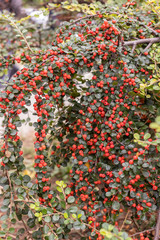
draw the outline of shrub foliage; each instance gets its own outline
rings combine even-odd
[[[159,106],[158,96],[159,88],[158,81],[153,81],[154,89],[145,88],[154,77],[155,69],[149,66],[154,62],[150,49],[153,43],[159,44],[159,30],[156,21],[156,12],[150,12],[136,11],[136,3],[128,1],[120,10],[105,7],[95,14],[64,24],[57,32],[51,47],[45,51],[34,52],[26,51],[13,60],[25,64],[24,68],[16,73],[12,80],[1,94],[0,99],[1,116],[4,116],[4,141],[1,152],[3,176],[1,180],[4,196],[2,211],[6,212],[2,219],[10,221],[9,227],[17,221],[22,221],[23,227],[17,233],[17,239],[22,239],[22,234],[27,234],[23,239],[54,239],[68,239],[74,229],[79,230],[80,239],[130,239],[126,233],[119,233],[117,229],[106,223],[117,224],[118,216],[124,211],[131,211],[133,219],[141,223],[148,220],[159,204],[159,175],[160,171],[159,154],[154,128],[150,129],[149,125],[159,113]],[[35,161],[36,181],[31,180],[30,176],[21,174],[25,168],[23,161],[22,142],[18,134],[18,129],[22,124],[20,118],[21,113],[27,113],[31,102],[30,98],[33,94],[35,99],[34,108],[38,121],[33,123],[36,139],[34,143],[35,149]],[[66,166],[68,163],[72,166],[68,186],[62,181],[53,182],[52,173],[55,166]],[[5,226],[1,235],[11,239],[14,229]],[[3,59],[0,64],[6,66],[8,59]],[[144,145],[138,144],[143,140],[148,142]]]

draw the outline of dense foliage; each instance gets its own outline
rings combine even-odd
[[[79,230],[80,239],[130,239],[126,233],[119,233],[117,229],[107,223],[118,225],[117,219],[121,213],[130,210],[132,220],[143,223],[151,218],[152,213],[156,211],[160,201],[159,194],[160,189],[159,182],[160,167],[159,162],[159,149],[154,142],[156,137],[153,124],[150,130],[149,125],[159,113],[159,85],[159,81],[155,79],[155,59],[156,49],[150,53],[150,49],[153,43],[159,48],[159,29],[157,25],[157,16],[155,12],[135,11],[137,3],[128,1],[121,9],[104,8],[92,15],[65,24],[58,30],[50,48],[44,51],[34,52],[28,44],[29,50],[10,60],[26,65],[15,75],[1,94],[0,99],[1,116],[5,117],[4,141],[1,153],[2,162],[1,163],[4,176],[1,180],[4,192],[4,198],[2,210],[7,212],[3,217],[13,224],[17,221],[22,221],[24,226],[17,234],[16,239],[43,239],[68,239],[73,229]],[[22,142],[18,134],[18,129],[21,125],[20,114],[27,113],[31,95],[35,97],[34,109],[38,119],[33,125],[35,129],[35,161],[36,181],[32,181],[28,175],[23,176],[21,173],[25,168],[23,161]],[[68,186],[62,181],[58,181],[55,186],[51,174],[55,166],[66,166],[68,163],[72,166]],[[12,239],[12,230],[1,232],[5,239]],[[3,58],[0,65],[6,67],[9,59]],[[146,238],[141,234],[140,239],[148,240],[149,234]],[[148,142],[144,145],[139,144],[143,140]],[[21,236],[25,231],[27,235]]]

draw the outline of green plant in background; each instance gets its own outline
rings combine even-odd
[[[160,101],[160,48],[159,44],[154,44],[152,45],[152,49],[150,52],[150,57],[153,63],[148,66],[148,69],[151,69],[153,74],[152,75],[149,80],[145,81],[142,81],[144,82],[140,84],[140,92],[143,98],[144,98],[149,102],[152,97],[153,97],[158,104]],[[137,132],[135,135],[135,138],[138,143],[144,146],[150,145],[154,145],[157,146],[157,149],[160,150],[159,143],[160,145],[160,136],[159,132],[160,130],[159,126],[160,122],[160,116],[159,118],[160,112],[160,108],[157,108],[155,122],[153,122],[150,124],[150,128],[154,130],[155,130],[155,134],[152,130],[152,137],[156,139],[153,141],[147,141],[150,137],[151,139],[151,135],[150,133],[146,133],[143,138],[143,140],[141,139],[140,141],[140,136]]]

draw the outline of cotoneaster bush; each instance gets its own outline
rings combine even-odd
[[[119,228],[117,219],[120,214],[129,210],[132,214],[131,218],[141,224],[150,220],[153,213],[158,209],[160,188],[159,183],[159,152],[156,145],[142,146],[133,140],[138,134],[140,140],[147,140],[152,143],[155,131],[149,128],[149,124],[155,120],[159,103],[152,92],[149,97],[140,91],[140,84],[150,82],[153,77],[153,69],[149,67],[153,60],[149,50],[153,42],[159,46],[159,29],[155,27],[156,21],[156,14],[152,12],[135,11],[137,3],[128,1],[120,10],[105,7],[94,15],[64,24],[58,31],[50,49],[36,53],[22,53],[18,61],[27,64],[22,70],[17,72],[5,90],[1,92],[0,102],[1,114],[4,118],[4,141],[1,153],[2,162],[1,163],[4,176],[1,180],[4,192],[4,198],[2,210],[6,212],[5,218],[13,225],[17,220],[22,222],[23,226],[17,234],[17,239],[26,239],[28,235],[32,239],[70,239],[73,229],[80,230],[79,239],[130,239],[126,233],[118,233],[117,229],[107,223],[115,224]],[[21,125],[20,114],[27,113],[31,95],[35,97],[34,109],[38,119],[33,125],[35,129],[35,161],[36,181],[32,181],[28,175],[23,176],[22,172],[25,168],[23,161],[22,142],[18,134],[18,129]],[[55,166],[65,166],[69,163],[71,164],[70,179],[68,186],[62,182],[57,182],[56,190],[51,174]],[[154,239],[147,233],[139,235],[141,240]],[[11,237],[12,233],[4,232],[4,236]],[[90,72],[90,78],[83,77]],[[27,236],[21,236],[25,231]]]

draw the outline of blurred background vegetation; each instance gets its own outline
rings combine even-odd
[[[62,3],[66,1],[67,0],[0,0],[0,10],[5,9],[7,8],[12,9],[15,4],[15,8],[16,7],[20,5],[24,7],[36,7],[47,6],[48,3],[62,4]],[[100,2],[104,4],[121,5],[127,2],[127,0],[97,0],[99,1],[93,0],[68,0],[69,3],[89,4],[97,2]],[[137,0],[136,2],[139,4],[144,3],[147,1],[145,0]]]
[[[72,3],[76,3],[77,2],[81,4],[84,3],[88,4],[96,2],[100,2],[104,4],[106,3],[108,4],[121,5],[127,2],[127,0],[98,0],[100,1],[92,0],[69,0],[68,2]],[[62,0],[22,0],[22,1],[24,5],[35,6],[39,6],[46,5],[47,3],[51,3],[62,4],[60,3],[65,2],[65,0],[64,1]],[[144,2],[146,2],[146,0],[137,0],[136,2],[140,4]]]

